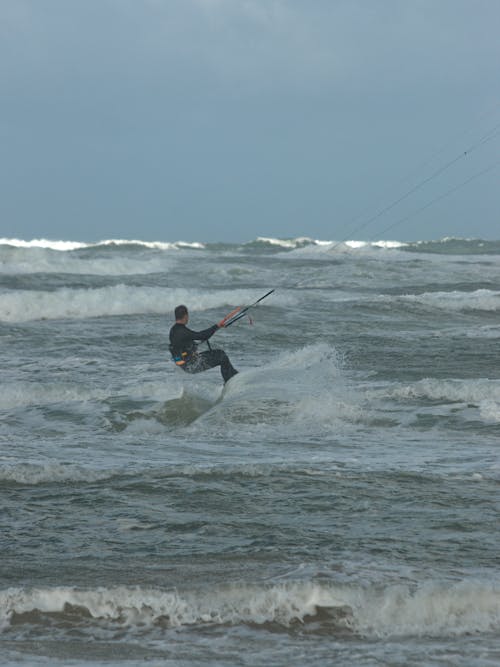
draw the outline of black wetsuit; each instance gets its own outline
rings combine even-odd
[[[184,370],[189,373],[197,373],[220,365],[223,380],[226,382],[237,373],[226,354],[223,350],[219,349],[210,350],[199,352],[195,341],[207,341],[217,331],[218,326],[214,325],[202,331],[198,332],[192,331],[184,325],[176,322],[170,330],[170,350],[175,362]]]

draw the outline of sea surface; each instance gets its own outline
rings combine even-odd
[[[500,664],[500,241],[450,239],[414,243],[259,239],[242,244],[160,243],[108,241],[95,244],[0,239],[0,665],[230,667],[261,665],[268,667],[397,665],[485,667]],[[211,346],[224,348],[239,373],[224,387],[218,368],[190,377],[170,361],[167,338],[176,304],[188,305],[192,329],[205,329],[239,305],[251,304],[271,289],[276,290],[243,319],[214,335]]]

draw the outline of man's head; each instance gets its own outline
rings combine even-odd
[[[177,322],[181,323],[186,324],[189,318],[188,310],[186,306],[184,305],[180,305],[176,307],[174,312],[176,321]]]

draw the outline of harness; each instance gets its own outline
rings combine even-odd
[[[187,361],[189,361],[196,353],[196,348],[194,345],[192,350],[184,351],[179,354],[174,352],[171,345],[169,347],[172,359],[177,366],[181,367],[185,365]]]
[[[186,362],[188,354],[187,352],[183,352],[180,356],[174,356],[172,353],[172,358],[176,365],[179,366],[183,366]]]
[[[170,353],[172,356],[172,360],[175,364],[177,366],[184,366],[184,365],[192,353],[188,352],[182,352],[179,354],[175,354],[173,350],[172,351],[172,347],[170,344]]]

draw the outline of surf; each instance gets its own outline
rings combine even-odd
[[[315,344],[280,354],[263,366],[243,369],[226,384],[209,409],[202,413],[194,422],[200,429],[218,430],[223,427],[227,433],[235,434],[244,424],[248,435],[248,427],[253,427],[261,431],[266,428],[279,429],[292,423],[299,433],[326,430],[361,419],[363,415],[361,404],[362,398],[354,389],[347,375],[341,357],[335,349],[325,344]]]
[[[295,628],[311,633],[362,636],[367,638],[430,637],[455,637],[481,633],[497,632],[500,628],[500,590],[498,582],[466,579],[446,584],[429,583],[416,586],[402,584],[371,584],[364,587],[347,583],[304,581],[262,584],[230,583],[218,586],[208,585],[202,589],[166,590],[136,586],[120,586],[83,589],[68,587],[8,588],[0,591],[0,626],[4,633],[40,636],[46,628],[58,627],[61,633],[71,632],[76,622],[82,633],[90,635],[103,630],[114,630],[151,632],[158,628],[184,628],[192,626],[218,627],[244,625],[286,631]]]

